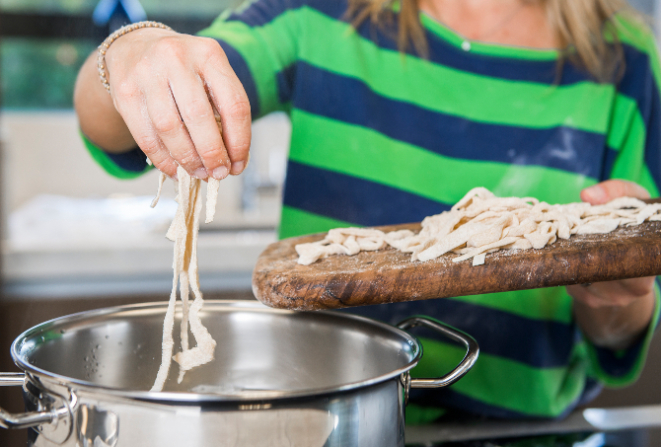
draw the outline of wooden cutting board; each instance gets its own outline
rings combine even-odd
[[[286,239],[272,244],[260,255],[255,267],[252,280],[253,292],[260,301],[271,307],[299,310],[316,310],[459,296],[597,282],[645,276],[661,275],[661,222],[645,222],[641,226],[620,228],[607,235],[574,235],[568,240],[561,240],[540,250],[503,250],[487,255],[484,265],[473,267],[471,260],[457,263],[451,261],[457,254],[450,253],[435,260],[411,263],[409,254],[399,252],[391,247],[376,252],[362,252],[354,256],[331,256],[307,266],[299,265],[295,245],[324,239],[325,233]],[[403,229],[419,232],[421,225],[417,223],[382,227],[377,227],[385,232]],[[647,201],[659,203],[659,198]]]

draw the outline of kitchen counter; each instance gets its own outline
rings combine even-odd
[[[122,244],[110,241],[105,243],[53,244],[46,246],[18,246],[7,243],[3,246],[4,290],[7,297],[22,298],[31,296],[46,297],[61,297],[134,294],[141,293],[169,293],[172,282],[172,268],[173,244],[162,235],[152,234]],[[199,236],[198,254],[201,286],[202,291],[250,290],[252,270],[259,255],[267,245],[276,240],[275,230],[238,230],[201,232]]]

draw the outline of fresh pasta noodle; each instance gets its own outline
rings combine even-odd
[[[322,241],[297,245],[295,249],[299,255],[298,264],[308,265],[333,254],[353,255],[366,250],[377,250],[389,245],[402,252],[411,253],[411,261],[429,261],[451,252],[459,255],[452,260],[459,263],[472,258],[473,266],[483,264],[488,253],[504,249],[541,249],[559,239],[568,239],[575,234],[601,234],[610,233],[620,226],[635,226],[647,221],[661,221],[661,204],[647,204],[635,198],[625,197],[616,199],[606,204],[594,206],[587,203],[573,203],[561,205],[550,205],[533,198],[499,198],[485,188],[474,188],[448,211],[423,219],[421,231],[417,234],[405,229],[387,233],[374,229],[344,228],[330,230]]]
[[[173,283],[169,302],[164,321],[162,345],[162,361],[154,384],[151,391],[162,391],[168,376],[172,359],[178,363],[180,368],[178,382],[181,383],[186,372],[213,360],[216,343],[202,323],[199,313],[203,305],[203,298],[199,286],[197,255],[197,242],[202,201],[201,180],[190,177],[184,169],[179,167],[177,171],[178,182],[176,182],[178,207],[173,221],[167,233],[167,238],[174,242]],[[174,317],[177,298],[177,285],[182,303],[182,318],[180,331],[181,351],[173,356],[174,342],[173,336],[174,326]],[[206,222],[213,220],[218,193],[219,181],[210,178],[207,187]],[[158,202],[165,176],[161,174],[157,196],[151,206],[155,206]],[[189,349],[189,328],[197,345]],[[189,299],[189,292],[192,291],[194,299],[191,305]]]

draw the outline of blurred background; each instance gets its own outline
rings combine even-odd
[[[77,71],[86,58],[110,32],[126,23],[148,19],[164,22],[179,31],[193,33],[206,27],[221,11],[238,4],[238,0],[204,0],[190,3],[172,0],[0,0],[0,47],[2,174],[4,292],[13,297],[63,297],[167,292],[171,267],[171,244],[162,237],[175,208],[172,186],[166,188],[166,199],[154,210],[143,206],[156,191],[157,177],[155,171],[135,181],[121,181],[106,175],[88,155],[80,140],[76,119],[72,109],[72,95]],[[216,222],[205,226],[200,248],[203,290],[249,289],[251,265],[263,246],[272,240],[279,213],[280,186],[283,182],[289,135],[289,124],[284,114],[269,117],[255,124],[252,162],[245,175],[223,181]]]
[[[172,244],[163,237],[176,208],[172,185],[166,185],[164,197],[155,210],[148,207],[157,187],[156,172],[129,181],[110,178],[89,156],[80,140],[76,119],[72,109],[72,95],[77,71],[89,54],[110,32],[128,22],[148,19],[166,23],[178,31],[194,33],[209,25],[224,9],[237,6],[241,0],[100,0],[0,0],[0,215],[2,291],[0,295],[0,372],[17,370],[9,358],[9,344],[22,331],[48,319],[82,310],[136,302],[166,300],[171,286]],[[199,248],[201,286],[206,298],[251,299],[250,284],[251,271],[258,254],[275,238],[291,126],[285,114],[274,114],[254,123],[251,164],[243,176],[223,180],[215,222],[202,227]],[[661,374],[661,341],[656,341],[643,378],[632,388],[604,393],[595,404],[604,406],[661,403],[658,379]],[[17,412],[22,410],[20,390],[0,388],[0,407]],[[632,0],[632,4],[648,15],[654,24],[661,23],[661,0]],[[0,447],[25,445],[25,432],[0,431]]]
[[[241,0],[199,0],[192,2],[169,0],[0,0],[0,215],[2,291],[0,295],[0,372],[16,371],[8,353],[12,341],[19,333],[38,323],[60,316],[89,309],[132,303],[168,300],[172,278],[172,243],[163,237],[176,210],[173,185],[164,186],[164,197],[155,209],[148,207],[159,184],[156,171],[135,180],[116,180],[105,173],[91,158],[82,144],[72,103],[75,78],[82,63],[109,33],[127,23],[148,19],[166,23],[178,31],[193,33],[206,27],[225,9],[237,6]],[[260,252],[274,239],[279,217],[281,188],[284,178],[290,131],[289,119],[283,114],[276,114],[254,123],[251,163],[242,176],[222,181],[215,222],[202,227],[199,245],[200,283],[206,298],[252,299],[250,288],[252,268]],[[0,387],[0,407],[15,412],[24,411],[20,389]],[[25,446],[27,432],[0,430],[0,447]]]

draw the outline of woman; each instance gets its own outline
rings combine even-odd
[[[616,0],[502,0],[429,0],[394,2],[378,0],[258,0],[221,17],[197,37],[149,27],[118,37],[105,54],[110,96],[99,81],[94,54],[80,72],[75,100],[81,127],[92,155],[113,174],[130,177],[146,169],[143,151],[158,169],[173,177],[178,163],[199,179],[241,174],[249,158],[250,120],[279,109],[290,113],[293,129],[280,232],[281,238],[348,225],[379,225],[415,221],[448,208],[474,186],[486,186],[498,195],[534,196],[554,204],[582,199],[597,204],[625,195],[644,198],[657,193],[661,172],[658,58],[652,35]],[[483,351],[472,372],[450,389],[413,395],[407,411],[408,423],[431,421],[448,408],[500,417],[556,417],[595,395],[601,384],[630,384],[639,375],[658,315],[653,277],[597,284],[367,307],[355,311],[391,322],[420,312],[438,318],[475,335]],[[461,354],[456,346],[424,333],[425,355],[414,376],[437,376],[448,370]],[[214,109],[220,112],[224,130],[222,139],[215,128]]]

